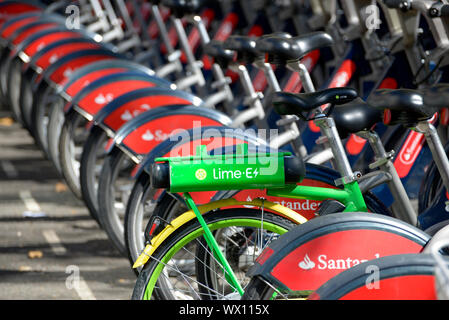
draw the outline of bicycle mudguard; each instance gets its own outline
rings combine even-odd
[[[102,60],[117,59],[125,59],[122,55],[110,51],[105,49],[93,49],[91,50],[84,50],[75,52],[63,57],[50,66],[41,74],[36,79],[34,85],[34,91],[41,90],[47,85],[52,87],[56,90],[58,85],[63,87],[65,83],[70,78],[74,71],[88,65]]]
[[[269,201],[265,201],[258,199],[249,202],[245,201],[237,201],[234,199],[227,199],[216,201],[197,207],[200,213],[203,214],[213,210],[225,207],[240,206],[260,207],[288,218],[297,224],[301,224],[307,221],[306,219],[294,211],[275,203]],[[196,218],[194,211],[190,210],[171,221],[169,225],[162,230],[162,231],[152,238],[150,244],[147,244],[144,250],[134,264],[132,268],[137,268],[144,265],[149,259],[151,255],[165,239],[166,239],[175,231],[190,221]]]
[[[4,1],[0,3],[0,15],[2,16],[0,19],[0,25],[4,25],[6,23],[11,19],[15,18],[15,16],[22,15],[30,13],[41,13],[45,8],[45,6],[37,1]]]
[[[411,253],[419,253],[430,239],[428,234],[400,220],[373,213],[335,213],[335,214],[318,217],[305,224],[295,227],[272,243],[260,254],[254,265],[248,272],[250,277],[258,276],[263,278],[282,291],[289,292],[308,293],[317,289],[324,283],[341,272],[363,262],[377,258],[398,254]]]
[[[134,178],[144,171],[150,175],[151,166],[156,158],[160,157],[175,156],[186,156],[195,154],[195,146],[200,145],[205,145],[208,151],[221,147],[233,146],[237,144],[247,143],[256,146],[268,146],[266,141],[261,139],[254,135],[249,134],[243,130],[224,126],[214,126],[210,127],[204,127],[191,129],[184,132],[184,134],[175,136],[162,142],[148,153],[133,173]]]
[[[41,51],[47,46],[56,41],[71,38],[75,39],[80,38],[89,39],[88,37],[79,32],[74,31],[66,29],[64,26],[55,26],[55,27],[43,30],[33,34],[28,37],[18,45],[11,53],[10,58],[14,59],[14,58],[18,57],[22,62],[27,63],[31,61],[32,56]],[[98,43],[98,47],[102,46]]]
[[[437,300],[437,292],[435,272],[436,272],[436,259],[430,254],[424,254],[402,254],[384,257],[363,263],[356,266],[339,274],[325,283],[313,293],[309,297],[310,300]],[[446,263],[449,263],[446,257]]]
[[[154,71],[144,66],[131,61],[118,59],[111,60],[106,60],[98,61],[93,64],[89,64],[74,71],[73,73],[63,86],[56,92],[66,100],[69,101],[80,91],[86,86],[102,77],[110,74],[124,72],[133,70],[134,71],[138,71],[151,76],[155,75]],[[163,79],[159,79],[163,86],[171,86],[170,82]]]
[[[3,14],[20,14],[24,12],[35,11],[39,11],[45,9],[46,7],[44,4],[39,1],[35,0],[23,0],[17,1],[11,0],[13,1],[4,1],[0,2],[0,13]]]
[[[39,12],[24,13],[9,19],[1,24],[0,31],[0,39],[1,39],[0,43],[2,47],[6,47],[8,44],[8,39],[16,30],[25,25],[38,20],[42,13],[38,11]]]
[[[124,94],[116,98],[95,114],[93,121],[94,124],[100,127],[112,138],[114,137],[116,131],[120,129],[125,123],[133,119],[143,112],[168,105],[189,105],[193,102],[185,91],[173,90],[168,88],[154,87],[148,88],[138,89]]]
[[[91,39],[82,37],[75,37],[70,39],[57,39],[53,41],[53,39],[44,47],[40,50],[32,54],[28,63],[24,63],[23,71],[30,69],[32,69],[36,72],[40,73],[43,71],[38,69],[43,69],[47,67],[61,57],[62,57],[73,52],[87,48],[88,45],[98,48],[102,47],[102,44],[96,42]]]
[[[150,76],[141,72],[131,71],[120,72],[122,73],[111,74],[103,77],[86,86],[74,96],[72,100],[64,107],[64,111],[66,114],[74,110],[82,115],[90,121],[101,109],[116,98],[131,91],[139,89],[154,87],[155,89],[159,89],[163,92],[170,91],[174,91],[169,88],[156,88],[166,82],[160,82],[158,77]]]
[[[175,133],[180,134],[199,125],[203,127],[230,125],[232,121],[228,116],[220,112],[211,109],[193,105],[189,105],[181,106],[177,105],[171,106],[172,105],[161,108],[157,108],[146,112],[139,115],[122,126],[116,133],[115,137],[108,145],[107,152],[109,152],[115,147],[117,147],[137,163],[140,163],[146,153],[148,153],[160,143]],[[195,97],[197,102],[202,101]]]
[[[8,37],[7,42],[7,46],[10,51],[14,52],[20,44],[28,38],[39,32],[43,31],[47,29],[54,28],[58,26],[63,26],[65,22],[64,18],[58,15],[52,14],[42,14],[38,19],[27,24],[22,25],[21,27],[17,29]]]

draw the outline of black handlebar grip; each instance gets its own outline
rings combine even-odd
[[[167,189],[170,187],[170,183],[169,164],[167,163],[156,163],[152,165],[151,170],[151,186],[154,188],[158,189],[160,188]]]
[[[284,158],[284,165],[285,183],[288,184],[295,184],[302,181],[304,178],[306,174],[306,170],[304,162],[301,158],[293,156],[287,156],[285,157]]]

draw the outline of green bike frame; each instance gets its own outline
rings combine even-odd
[[[334,199],[344,204],[346,212],[366,212],[367,208],[362,193],[356,180],[346,183],[342,181],[343,189],[337,189],[307,186],[299,186],[295,184],[286,184],[285,180],[284,157],[292,155],[288,152],[248,154],[247,144],[237,145],[237,153],[228,155],[208,156],[205,146],[199,146],[195,156],[185,157],[159,158],[154,161],[158,163],[168,163],[170,181],[168,191],[173,192],[182,192],[188,208],[193,211],[204,231],[204,236],[214,255],[224,268],[228,283],[238,291],[241,296],[244,292],[233,271],[218,245],[212,233],[195,203],[189,193],[195,191],[236,190],[253,189],[267,189],[267,195],[300,199],[319,200]]]

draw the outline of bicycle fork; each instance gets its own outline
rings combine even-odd
[[[199,210],[188,192],[183,194],[186,201],[187,207],[194,212],[195,215],[204,231],[204,237],[207,243],[212,250],[215,257],[218,261],[223,267],[225,272],[225,277],[230,285],[234,287],[238,292],[243,297],[244,291],[236,277],[231,267],[220,249],[218,244],[216,240]]]

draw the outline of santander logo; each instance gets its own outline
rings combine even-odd
[[[421,149],[417,147],[420,145],[421,139],[422,134],[418,133],[417,134],[413,136],[415,137],[410,136],[411,139],[408,139],[406,146],[403,153],[402,151],[400,155],[401,161],[402,163],[407,165],[412,163],[415,159],[414,159],[417,152],[415,151],[420,151]]]
[[[151,108],[148,104],[144,104],[140,106],[140,111],[139,109],[135,110],[132,112],[129,111],[131,110],[126,110],[121,114],[120,118],[124,121],[128,121],[138,116],[141,112],[150,110]]]
[[[164,133],[160,130],[157,130],[153,132],[155,133],[151,132],[149,129],[141,136],[142,140],[147,141],[162,141],[166,140],[169,136],[169,134]]]
[[[410,171],[422,148],[423,144],[425,140],[423,134],[415,132],[416,131],[411,131],[404,144],[397,157],[394,162],[394,165],[397,171],[400,178],[403,178],[408,175]]]
[[[341,72],[337,73],[332,81],[331,85],[329,87],[333,88],[336,87],[341,87],[346,86],[350,78],[348,73],[344,71]]]
[[[306,253],[302,261],[299,262],[298,265],[301,269],[306,270],[310,270],[316,267],[320,270],[343,270],[348,269],[354,266],[372,259],[356,259],[351,257],[334,259],[330,258],[326,255],[322,254],[317,257],[317,263],[311,260],[307,253]],[[374,258],[379,258],[380,256],[378,253],[374,254]]]
[[[100,93],[94,100],[96,104],[97,104],[101,105],[109,102],[113,100],[114,97],[112,93],[108,93],[105,95],[102,93]]]
[[[306,254],[303,261],[301,261],[298,265],[301,269],[305,270],[309,270],[314,268],[315,267],[315,263],[314,262],[310,260],[309,256]]]

